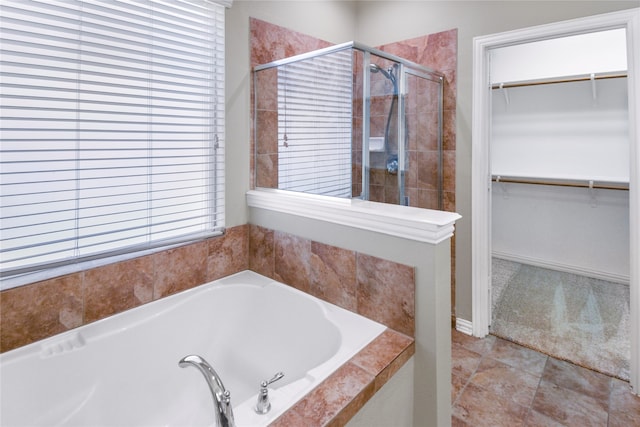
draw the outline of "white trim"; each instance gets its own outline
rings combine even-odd
[[[472,322],[464,319],[458,318],[456,318],[456,329],[457,331],[468,335],[472,335],[473,327],[473,326]]]
[[[231,8],[234,0],[205,0],[205,1],[210,3],[215,4],[226,7],[227,8]]]
[[[630,279],[628,275],[623,275],[596,270],[578,266],[555,262],[538,258],[496,251],[492,251],[492,257],[543,268],[553,270],[584,276],[607,281],[629,285]]]
[[[455,221],[461,218],[460,214],[455,213],[353,199],[345,199],[272,189],[261,188],[247,192],[247,202],[249,207],[260,208],[325,221],[350,227],[362,229],[426,243],[437,244],[451,237],[454,232]]]
[[[640,54],[640,8],[605,14],[474,38],[473,70],[472,137],[472,240],[472,310],[473,335],[484,336],[488,333],[490,314],[491,236],[490,231],[491,207],[489,159],[490,101],[489,64],[489,49],[582,33],[625,27],[627,32],[630,146],[630,280],[631,365],[630,383],[637,394],[640,388],[640,146],[638,123],[640,119]]]

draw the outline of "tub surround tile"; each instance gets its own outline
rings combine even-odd
[[[304,399],[294,406],[294,410],[304,415],[308,421],[307,426],[312,425],[322,426],[327,425],[340,425],[339,420],[344,419],[349,419],[355,414],[350,406],[350,402],[361,407],[374,393],[374,376],[354,364],[346,363],[324,381],[321,385],[310,392]]]
[[[85,272],[83,281],[84,293],[84,323],[89,323],[135,307],[153,300],[153,282],[154,262],[151,255],[139,258],[92,269]]]
[[[83,303],[82,272],[25,286],[15,288],[4,291],[0,294],[0,311],[2,327],[0,329],[0,351],[8,351],[74,328],[83,325]]]
[[[206,282],[207,277],[206,273],[208,250],[206,241],[176,248],[161,252],[154,257],[155,265],[154,290],[154,299],[165,297],[197,286]]]
[[[275,231],[263,227],[254,225],[250,225],[249,238],[249,267],[251,270],[268,277],[274,278],[275,272]]]
[[[382,323],[391,328],[410,336],[414,336],[415,328],[415,272],[413,267],[404,265],[359,253],[357,257],[358,307],[358,312],[364,316]]]
[[[227,229],[223,238],[208,240],[207,275],[207,282],[216,280],[247,269],[249,268],[249,261],[248,257],[249,249],[249,235],[248,226],[240,226]]]
[[[247,269],[249,262],[248,238],[249,225],[228,228],[226,234],[196,243],[138,258],[91,269],[78,273],[30,284],[0,292],[0,352],[8,351],[129,309],[176,292],[208,282],[222,274],[227,275]]]
[[[413,339],[395,331],[387,329],[349,361],[303,398],[291,409],[269,425],[275,427],[303,426],[308,427],[331,426],[344,426],[387,381],[414,354],[415,350]]]
[[[353,358],[351,362],[361,367],[376,377],[375,382],[375,390],[376,392],[404,365],[415,352],[415,344],[413,339],[405,335],[388,328],[379,336]]]
[[[356,259],[356,252],[316,242],[311,242],[311,262],[310,293],[319,298],[337,305],[353,312],[357,312]]]
[[[294,287],[306,293],[310,293],[311,271],[311,241],[303,238],[279,231],[275,231],[274,239],[275,243],[275,279]]]

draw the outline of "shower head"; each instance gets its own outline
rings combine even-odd
[[[393,69],[391,67],[387,70],[382,69],[379,65],[372,63],[369,65],[370,71],[370,72],[374,73],[378,73],[378,72],[382,73],[385,77],[393,82],[395,81],[395,76],[392,75]]]

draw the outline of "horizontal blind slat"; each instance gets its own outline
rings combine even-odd
[[[1,3],[1,55],[0,68],[2,105],[0,177],[3,277],[59,266],[66,263],[157,247],[208,235],[224,227],[224,65],[224,7],[217,5],[204,6],[191,2],[73,2],[51,0],[26,2],[7,0]]]

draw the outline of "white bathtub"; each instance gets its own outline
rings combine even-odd
[[[280,415],[383,331],[384,326],[255,273],[245,271],[0,355],[0,426],[214,426],[213,401],[204,378],[197,369],[179,369],[178,360],[189,354],[199,354],[212,365],[230,392],[236,424],[240,426],[266,425]],[[271,410],[267,415],[257,415],[253,410],[261,381],[270,378],[278,371],[284,372],[284,378],[270,386]]]

